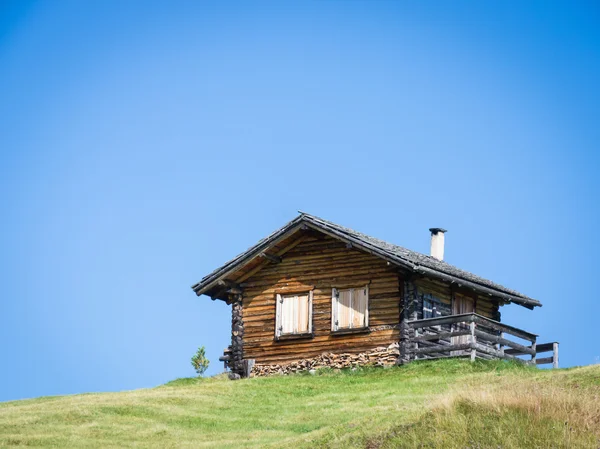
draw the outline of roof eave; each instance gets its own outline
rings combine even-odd
[[[300,215],[259,243],[237,257],[228,262],[220,269],[212,273],[199,282],[191,286],[197,296],[204,294],[213,287],[220,280],[224,279],[230,274],[238,269],[242,266],[250,262],[262,252],[272,245],[292,234],[303,227],[301,222],[305,219]]]
[[[461,285],[491,296],[497,297],[502,299],[531,309],[542,306],[541,302],[532,298],[510,295],[504,292],[469,281],[464,279],[449,275],[427,267],[422,266],[418,266],[415,271],[447,281],[453,284],[459,284]]]
[[[541,307],[542,303],[532,298],[516,296],[461,278],[447,274],[431,268],[415,264],[377,246],[329,226],[317,218],[302,212],[300,215],[253,247],[225,264],[222,268],[212,273],[202,280],[191,287],[198,297],[207,292],[233,272],[251,261],[270,246],[285,238],[305,226],[327,234],[344,242],[349,243],[364,251],[381,258],[405,270],[435,277],[453,284],[457,284],[494,297],[532,309],[536,307]]]

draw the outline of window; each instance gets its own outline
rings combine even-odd
[[[437,298],[429,293],[425,293],[423,296],[423,319],[439,317],[441,314],[440,305],[441,301]]]
[[[312,291],[307,293],[285,295],[277,294],[276,301],[276,329],[275,333],[276,337],[288,335],[297,335],[310,334],[312,331]]]
[[[344,329],[355,329],[366,328],[368,325],[368,286],[363,287],[344,289],[333,289],[332,294],[332,331],[336,331]]]

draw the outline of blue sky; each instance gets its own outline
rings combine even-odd
[[[0,400],[91,391],[111,391],[153,386],[194,373],[188,360],[199,345],[206,345],[213,375],[221,369],[218,357],[229,343],[229,307],[194,295],[189,286],[293,217],[299,209],[424,253],[428,251],[429,226],[446,227],[446,261],[542,300],[545,307],[532,311],[513,305],[502,309],[504,321],[561,343],[561,366],[598,363],[600,340],[596,331],[600,307],[597,293],[600,143],[600,9],[595,2],[216,2],[0,1],[0,309]]]

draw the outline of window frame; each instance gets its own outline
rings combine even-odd
[[[441,312],[437,306],[442,304],[442,300],[433,294],[429,293],[422,293],[422,319],[436,318],[442,316]],[[426,305],[425,305],[427,301],[429,304],[429,309],[431,316],[425,318]]]
[[[275,318],[275,340],[312,337],[313,335],[313,290],[302,290],[304,291],[294,292],[276,293],[275,298],[276,305]],[[307,331],[287,333],[283,333],[283,307],[282,307],[284,298],[293,297],[298,297],[300,296],[307,296],[307,312],[308,316]]]
[[[366,285],[356,287],[332,288],[331,328],[331,333],[346,333],[368,331],[369,329],[369,316],[370,294],[369,283],[365,284]],[[351,307],[354,300],[354,290],[358,290],[360,289],[364,289],[366,298],[364,316],[364,322],[362,326],[358,327],[353,327],[353,319],[354,309]],[[351,291],[351,300],[349,326],[347,327],[339,327],[338,321],[339,308],[338,310],[339,302],[339,292],[349,290]]]

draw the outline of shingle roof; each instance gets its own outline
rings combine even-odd
[[[300,212],[299,216],[255,245],[203,278],[200,282],[191,287],[200,295],[214,282],[252,259],[266,249],[275,240],[300,225],[304,224],[353,244],[385,259],[390,262],[408,269],[414,272],[441,279],[454,284],[458,284],[475,290],[490,295],[531,308],[543,305],[538,301],[513,290],[505,287],[427,255],[409,250],[403,247],[392,244],[306,213]]]

